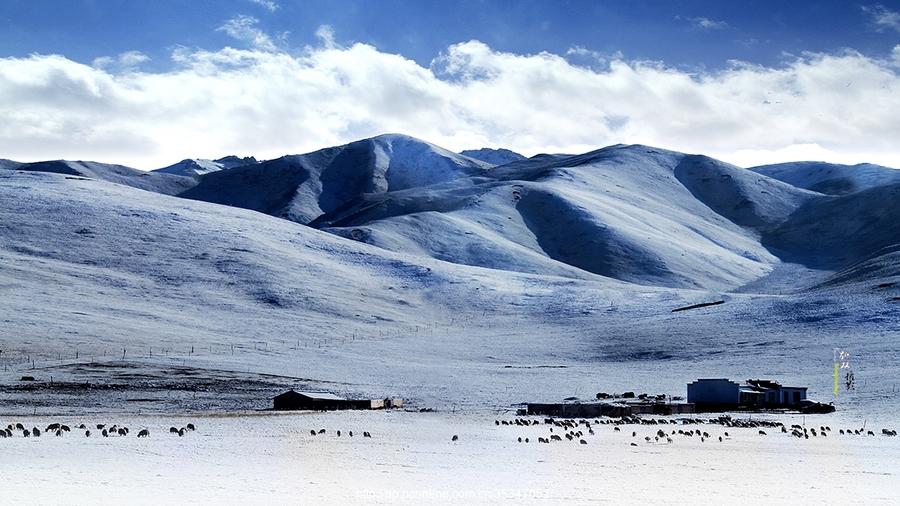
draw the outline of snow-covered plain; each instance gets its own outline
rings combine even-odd
[[[579,156],[543,155],[497,167],[403,136],[384,136],[351,145],[188,177],[159,173],[148,179],[125,168],[76,161],[3,166],[0,178],[0,414],[10,417],[121,418],[154,431],[150,440],[1,440],[13,457],[2,463],[46,479],[48,496],[31,496],[37,503],[52,503],[68,482],[82,502],[144,501],[165,482],[189,502],[255,502],[263,496],[366,502],[417,501],[419,491],[447,492],[446,500],[487,503],[508,497],[555,504],[565,497],[601,503],[624,497],[743,500],[768,496],[773,502],[839,502],[855,494],[866,502],[883,501],[896,478],[897,440],[879,437],[851,443],[734,437],[733,446],[634,447],[606,438],[582,447],[520,447],[492,426],[494,413],[525,402],[594,397],[598,391],[685,394],[685,384],[698,377],[769,377],[810,388],[810,397],[835,403],[839,412],[820,419],[895,428],[900,425],[900,284],[898,187],[870,165],[858,191],[817,192],[813,176],[790,180],[781,171],[771,177],[703,157],[638,146],[613,146]],[[322,415],[250,416],[289,386],[353,396],[405,398],[411,408],[436,408],[436,413],[335,413]],[[303,419],[313,425],[374,427],[379,436],[364,446],[310,439]],[[832,396],[833,349],[850,351],[856,390]],[[189,412],[206,428],[188,439],[163,439],[169,418]],[[714,299],[724,304],[674,314],[671,309]],[[359,496],[351,482],[393,492]],[[34,487],[22,481],[8,490],[17,499]],[[451,434],[469,435],[451,446]],[[241,412],[233,418],[209,414]]]
[[[247,413],[231,416],[147,416],[115,415],[67,418],[26,417],[0,421],[24,423],[28,427],[62,421],[73,426],[84,422],[126,425],[133,432],[147,427],[150,438],[85,436],[78,428],[62,437],[0,439],[0,474],[21,477],[4,482],[3,501],[12,504],[162,504],[496,504],[503,501],[521,504],[611,504],[626,501],[665,501],[672,504],[895,504],[900,488],[900,437],[838,435],[839,427],[860,427],[862,423],[842,421],[836,416],[805,417],[807,426],[831,425],[831,436],[799,439],[769,428],[763,436],[757,430],[709,425],[624,425],[619,433],[609,425],[594,425],[595,434],[582,436],[586,443],[562,441],[539,445],[536,438],[551,436],[547,425],[495,426],[494,419],[512,420],[510,413],[366,412],[270,414]],[[643,440],[661,430],[670,433],[676,429],[709,431],[711,440],[672,434],[672,443]],[[199,429],[182,437],[168,433],[169,426],[181,427],[193,422]],[[802,417],[779,417],[784,424],[804,424]],[[327,430],[312,437],[310,430]]]

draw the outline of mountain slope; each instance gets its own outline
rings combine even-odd
[[[596,275],[648,285],[721,289],[740,285],[765,274],[778,259],[759,244],[758,229],[774,226],[807,200],[817,195],[705,157],[697,157],[641,146],[614,146],[582,155],[567,157],[539,157],[498,167],[484,177],[381,195],[366,195],[357,203],[337,210],[312,223],[334,233],[397,251],[413,251],[449,261],[492,268],[580,277]]]
[[[22,164],[15,169],[22,171],[55,173],[101,180],[163,194],[172,195],[180,193],[197,183],[193,178],[178,175],[153,172],[146,172],[120,165],[108,164],[94,162],[57,160]]]
[[[855,192],[878,186],[900,183],[900,170],[872,164],[843,165],[820,162],[790,162],[786,163],[754,167],[749,169],[753,171],[787,183],[791,185],[825,194],[836,195],[841,195]]]
[[[250,166],[205,175],[197,186],[181,194],[185,198],[223,204],[255,210],[305,224],[358,198],[365,193],[382,193],[448,181],[464,176],[480,174],[489,168],[490,164],[459,155],[407,136],[389,134],[303,155],[292,155]]]
[[[507,149],[502,149],[480,148],[482,149],[467,150],[461,151],[459,154],[472,158],[486,162],[496,166],[527,159],[523,155]]]
[[[0,159],[0,169],[14,169],[22,165],[22,163],[11,160],[5,159]]]
[[[204,159],[186,159],[169,166],[158,169],[152,172],[166,173],[183,176],[196,177],[213,172],[258,163],[254,157],[248,157],[240,158],[233,155],[214,160]]]

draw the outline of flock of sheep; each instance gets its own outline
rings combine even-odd
[[[725,428],[733,428],[756,429],[759,436],[769,435],[764,429],[775,430],[800,438],[827,437],[832,431],[829,426],[820,426],[818,430],[797,425],[792,425],[789,430],[782,422],[761,420],[746,420],[734,419],[729,416],[706,419],[699,418],[655,419],[632,416],[613,419],[601,419],[590,421],[586,419],[564,419],[546,418],[542,421],[537,419],[517,418],[510,420],[494,420],[496,426],[526,426],[543,425],[549,428],[547,437],[538,437],[536,442],[547,444],[556,441],[566,440],[584,445],[588,444],[587,437],[595,434],[594,428],[599,425],[612,425],[613,432],[622,432],[621,426],[630,425],[719,425]],[[699,439],[701,443],[714,438],[721,442],[732,437],[727,430],[715,436],[700,428],[663,430],[659,427],[653,434],[643,436],[643,442],[648,444],[664,442],[670,444],[674,442],[673,437],[679,436]],[[859,429],[840,429],[838,434],[876,436],[873,430]],[[640,441],[637,430],[632,430],[630,446],[637,446]],[[882,429],[881,433],[886,436],[897,436],[896,430]],[[531,443],[531,438],[518,436],[517,443]],[[450,441],[458,441],[458,435],[453,435]]]
[[[68,433],[72,432],[72,428],[67,425],[59,423],[51,423],[42,431],[39,427],[35,426],[30,429],[26,428],[22,423],[9,424],[5,429],[0,429],[0,439],[12,438],[18,436],[26,438],[39,438],[43,434],[61,437]],[[96,433],[103,437],[127,437],[131,431],[127,426],[96,424]],[[186,432],[197,430],[194,424],[189,423],[183,428],[171,427],[169,432],[183,437]],[[93,433],[91,428],[83,423],[73,428],[83,432],[83,437],[91,437]],[[150,430],[145,428],[138,431],[135,437],[142,438],[150,437]]]

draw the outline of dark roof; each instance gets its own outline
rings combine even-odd
[[[319,392],[297,391],[292,389],[275,397],[277,399],[288,397],[302,397],[315,400],[342,401],[347,399],[325,392]]]

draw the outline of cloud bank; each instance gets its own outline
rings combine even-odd
[[[400,55],[385,53],[368,44],[338,45],[330,28],[320,29],[320,46],[286,51],[258,29],[253,19],[242,17],[221,28],[246,44],[244,49],[226,47],[215,51],[180,47],[172,51],[170,71],[141,71],[141,53],[124,54],[89,66],[56,54],[0,59],[0,157],[26,161],[61,158],[119,162],[150,170],[184,158],[251,154],[265,158],[308,151],[386,132],[403,132],[455,150],[482,147],[506,147],[530,155],[542,152],[580,152],[616,143],[643,143],[682,151],[708,154],[742,166],[801,158],[850,163],[867,161],[900,167],[900,79],[900,45],[889,58],[878,59],[848,50],[839,54],[804,54],[776,69],[735,62],[725,71],[693,74],[655,62],[630,61],[617,54],[585,67],[564,56],[546,53],[525,55],[499,52],[476,40],[453,45],[426,67]],[[576,57],[586,49],[573,48]]]

